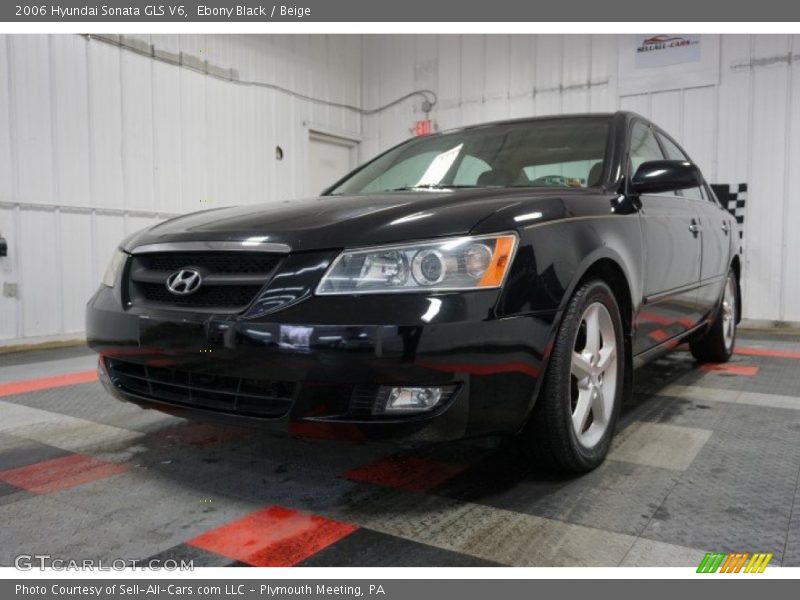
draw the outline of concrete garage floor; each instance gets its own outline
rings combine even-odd
[[[396,448],[266,437],[254,431],[195,424],[111,400],[93,377],[94,357],[83,347],[0,356],[0,565],[11,566],[17,554],[44,553],[67,559],[194,558],[195,566],[254,565],[374,566],[393,565],[444,566],[511,565],[556,566],[696,566],[706,552],[774,552],[771,565],[800,566],[800,336],[741,333],[734,361],[718,370],[700,368],[686,351],[676,352],[638,372],[635,398],[624,409],[610,459],[590,475],[568,478],[529,472],[507,448],[492,450],[466,443],[405,453]]]

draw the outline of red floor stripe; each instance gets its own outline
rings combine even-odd
[[[193,538],[186,544],[255,566],[287,567],[295,565],[357,530],[357,526],[324,518],[320,516],[297,511],[280,506],[271,506]]]
[[[92,382],[97,380],[97,374],[95,370],[81,372],[71,373],[42,378],[18,381],[0,384],[0,397],[37,391],[47,389]]]
[[[663,315],[646,311],[641,311],[639,314],[639,322],[651,323],[666,326],[674,324],[677,319]]]
[[[771,357],[795,359],[800,359],[800,351],[794,351],[775,349],[770,349],[754,347],[743,347],[737,346],[734,351],[736,354],[752,356]]]
[[[468,466],[406,456],[391,456],[364,466],[347,471],[344,476],[352,480],[401,489],[407,491],[424,492],[448,480],[465,470]]]
[[[657,342],[661,342],[669,339],[670,335],[662,329],[657,329],[650,332],[649,335],[650,338]]]
[[[128,469],[124,466],[107,462],[89,456],[78,454],[75,454],[0,472],[0,480],[22,489],[35,493],[44,494],[70,488],[121,473]]]
[[[746,376],[754,376],[758,373],[759,369],[757,366],[729,364],[704,364],[699,368],[703,371],[710,372],[717,372],[726,374],[730,374]]]
[[[669,317],[671,316],[644,311],[639,312],[639,322],[658,324],[664,326],[670,326],[676,324],[681,324],[686,328],[690,328],[696,325],[696,321],[685,317],[681,318]]]

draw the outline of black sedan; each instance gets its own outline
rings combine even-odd
[[[731,357],[740,310],[740,261],[734,241],[735,225],[688,156],[668,134],[636,114],[623,112],[518,120],[475,126],[410,140],[387,151],[341,180],[318,198],[259,206],[216,209],[174,218],[123,240],[87,310],[88,341],[100,355],[100,378],[115,397],[147,407],[199,418],[210,417],[286,430],[295,435],[354,440],[387,439],[415,443],[494,435],[515,436],[537,462],[577,473],[596,467],[607,453],[622,399],[630,393],[633,369],[686,340],[699,361],[723,362]]]

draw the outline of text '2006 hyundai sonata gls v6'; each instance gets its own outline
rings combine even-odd
[[[739,273],[735,224],[680,146],[658,127],[633,113],[565,116],[493,123],[409,140],[369,162],[314,199],[259,206],[216,209],[178,217],[133,235],[121,244],[87,310],[88,343],[100,354],[100,378],[114,396],[143,406],[194,416],[262,424],[303,436],[422,443],[492,435],[516,436],[537,463],[576,473],[596,467],[606,456],[622,400],[630,392],[633,369],[686,340],[697,360],[721,362],[731,357],[740,310]]]

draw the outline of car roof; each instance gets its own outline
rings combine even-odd
[[[648,119],[634,112],[628,111],[617,111],[613,112],[609,112],[558,114],[493,121],[443,130],[431,135],[435,136],[453,133],[461,131],[470,131],[485,128],[529,123],[550,120],[588,118],[607,118],[622,117],[628,120],[635,118],[650,122]]]

